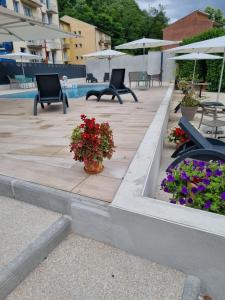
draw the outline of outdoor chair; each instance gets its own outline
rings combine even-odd
[[[160,87],[161,85],[162,87],[162,72],[158,73],[160,74],[154,74],[150,75],[151,77],[152,87],[154,82],[154,81],[158,81]]]
[[[86,78],[86,82],[97,83],[98,82],[97,78],[94,77],[92,73],[87,73]]]
[[[94,96],[97,97],[97,101],[101,101],[100,100],[103,95],[112,95],[112,99],[113,101],[116,96],[120,104],[124,104],[120,95],[125,94],[132,94],[133,97],[136,102],[138,102],[138,100],[136,96],[132,90],[128,88],[124,85],[125,69],[113,69],[110,81],[109,87],[99,91],[95,90],[91,90],[87,92],[86,97],[87,101],[90,96]]]
[[[20,88],[20,83],[17,79],[13,78],[8,75],[7,74],[8,81],[9,79],[10,87],[11,88]]]
[[[207,161],[214,160],[212,161],[221,160],[225,160],[225,143],[217,139],[210,138],[206,138],[183,116],[179,121],[178,125],[186,132],[190,140],[183,144],[173,153],[171,157],[176,158],[170,165],[167,169],[168,170],[175,167],[182,161],[187,158],[189,158]]]
[[[132,82],[136,83],[136,86],[139,86],[141,82],[145,85],[143,86],[150,87],[150,85],[151,75],[148,75],[146,71],[144,72],[129,72],[129,86],[131,89],[132,83]]]
[[[108,73],[104,73],[103,81],[106,82],[110,80],[110,74]]]
[[[67,95],[62,91],[62,88],[60,84],[59,75],[57,74],[37,74],[36,77],[37,86],[38,90],[38,94],[35,96],[34,103],[34,112],[33,110],[34,115],[37,115],[37,107],[38,103],[42,105],[41,106],[44,110],[44,103],[46,103],[49,105],[52,103],[62,103],[63,107],[63,113],[66,114],[67,108],[68,106],[69,108]]]
[[[34,87],[35,85],[33,80],[34,79],[30,77],[26,77],[25,75],[15,75],[15,79],[19,82],[20,86],[20,87],[25,88]]]

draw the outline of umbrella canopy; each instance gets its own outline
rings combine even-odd
[[[217,97],[217,101],[219,101],[219,99],[222,83],[224,69],[225,59],[225,36],[215,38],[206,40],[199,42],[197,42],[183,46],[167,50],[168,51],[178,53],[190,53],[194,52],[199,51],[207,53],[224,53],[219,83]]]
[[[84,55],[84,57],[90,58],[107,59],[108,59],[109,65],[109,74],[110,72],[110,63],[112,58],[120,56],[125,55],[125,53],[109,49],[105,50],[99,51],[96,52]]]
[[[4,54],[0,55],[0,58],[16,59],[20,59],[21,60],[21,64],[23,76],[24,74],[25,76],[23,63],[24,58],[26,60],[38,59],[42,59],[42,56],[36,55],[31,54],[22,52],[16,52],[14,53]]]
[[[176,44],[180,43],[179,42],[173,41],[164,40],[145,38],[141,38],[143,39],[134,40],[134,41],[119,45],[114,48],[119,49],[143,49],[143,54],[144,56],[145,54],[145,49],[148,48],[152,48],[164,46]],[[145,68],[145,59],[143,55],[143,69],[144,70]]]
[[[119,49],[133,49],[148,48],[152,48],[164,46],[176,44],[180,43],[176,41],[161,40],[157,39],[143,38],[142,39],[134,40],[134,41],[119,45],[114,48]]]
[[[192,79],[192,83],[194,83],[195,73],[196,68],[196,64],[197,60],[206,60],[223,59],[221,58],[223,57],[214,55],[203,53],[193,52],[188,54],[177,56],[169,58],[171,60],[194,60],[194,66]]]
[[[66,38],[77,37],[77,36],[71,33],[67,33],[62,31],[56,26],[45,25],[40,21],[14,12],[4,7],[0,6],[0,43],[4,42],[21,41],[35,40],[54,39]]]
[[[222,59],[222,57],[220,56],[213,55],[204,53],[194,52],[195,53],[191,53],[182,55],[169,58],[171,60],[207,60]]]

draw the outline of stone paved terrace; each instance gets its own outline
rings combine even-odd
[[[117,101],[102,101],[98,103],[96,100],[85,101],[84,98],[70,100],[70,107],[67,115],[62,115],[62,105],[52,105],[43,111],[40,107],[37,118],[32,115],[33,101],[27,99],[13,100],[0,98],[0,174],[51,187],[58,189],[75,193],[85,196],[111,202],[143,137],[153,118],[166,92],[167,86],[162,87],[154,87],[148,90],[135,90],[139,99],[139,103],[134,103],[130,95],[124,95],[124,104],[120,105]],[[89,175],[84,172],[82,163],[76,162],[72,159],[72,155],[69,150],[70,137],[73,127],[80,123],[80,114],[84,113],[91,117],[95,117],[98,122],[107,121],[111,124],[114,134],[114,139],[116,147],[116,151],[111,160],[104,160],[105,169],[100,175]]]

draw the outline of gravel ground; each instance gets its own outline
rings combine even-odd
[[[37,267],[17,289],[8,296],[7,300],[40,300],[44,299],[53,300],[98,300],[105,299],[109,300],[113,299],[118,300],[128,299],[143,300],[141,299],[162,300],[177,300],[181,298],[185,276],[183,273],[177,271],[128,254],[122,251],[99,242],[71,234],[48,256],[48,258]]]
[[[0,263],[0,268],[5,265],[19,254],[32,240],[36,238],[53,223],[61,216],[56,213],[22,202],[14,200],[13,199],[0,196]]]

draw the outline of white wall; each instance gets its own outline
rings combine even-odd
[[[141,71],[146,70],[150,74],[159,74],[161,66],[161,51],[149,51],[148,54],[143,57],[143,55],[136,56],[126,55],[114,58],[111,61],[111,69],[116,68],[125,68],[126,70],[125,81],[128,81],[128,76],[129,72],[136,71]],[[87,73],[92,73],[100,81],[102,81],[105,72],[109,72],[109,67],[108,60],[102,59],[87,59],[86,61]],[[172,55],[168,53],[163,53],[163,81],[169,82],[174,79],[175,70],[174,72],[175,65],[174,61],[169,61],[166,59]]]

